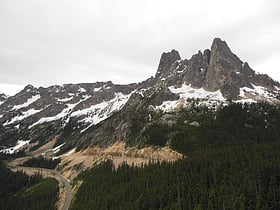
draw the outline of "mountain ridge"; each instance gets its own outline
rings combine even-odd
[[[21,140],[29,141],[38,145],[41,145],[60,135],[58,142],[71,144],[73,148],[84,142],[103,145],[109,145],[117,141],[129,141],[130,131],[133,126],[133,116],[141,114],[149,123],[149,117],[160,111],[166,112],[175,111],[190,105],[190,100],[199,100],[201,105],[214,106],[231,102],[248,102],[267,101],[271,103],[280,103],[280,84],[266,75],[256,74],[250,67],[248,63],[240,60],[231,50],[225,41],[215,37],[210,48],[193,55],[190,59],[182,59],[178,51],[174,50],[162,53],[155,76],[141,82],[124,85],[115,84],[110,81],[104,82],[56,85],[45,88],[41,87],[37,88],[28,84],[23,90],[11,97],[1,99],[0,110],[0,144],[3,150]],[[170,123],[175,119],[169,119]]]

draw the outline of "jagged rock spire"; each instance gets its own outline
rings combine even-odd
[[[160,75],[163,75],[169,70],[173,63],[174,63],[178,60],[182,60],[181,59],[179,52],[173,49],[171,52],[164,52],[161,56],[159,64],[156,75],[156,77],[160,77]]]
[[[232,52],[225,41],[223,41],[219,38],[215,38],[213,41],[211,48],[211,53],[209,65],[206,75],[205,82],[205,87],[207,90],[214,91],[220,89],[227,81],[232,73],[240,72],[242,68],[242,64],[243,62],[234,54]]]

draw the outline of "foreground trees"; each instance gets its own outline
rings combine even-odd
[[[4,164],[1,160],[0,163],[0,184],[1,188],[0,193],[0,209],[3,210],[19,209],[24,210],[35,210],[42,209],[51,210],[56,209],[55,204],[57,200],[59,188],[57,180],[52,178],[43,179],[40,173],[38,173],[32,176],[28,176],[23,172],[13,172],[8,168]]]

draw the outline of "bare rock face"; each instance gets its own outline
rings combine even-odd
[[[191,85],[196,88],[200,88],[204,85],[206,74],[209,64],[209,62],[211,54],[210,50],[206,49],[202,55],[202,52],[200,51],[191,57],[186,68],[186,72],[184,78],[184,82]]]
[[[173,49],[171,52],[163,53],[160,59],[159,65],[158,68],[156,75],[156,77],[163,78],[169,75],[170,75],[170,71],[171,67],[176,61],[181,60],[181,58],[178,51],[177,51]]]
[[[7,98],[8,97],[4,94],[0,94],[0,103],[6,100]]]
[[[210,91],[215,91],[219,89],[225,85],[228,81],[230,79],[231,75],[241,71],[242,67],[242,62],[236,55],[232,53],[226,42],[225,42],[218,38],[215,38],[211,47],[211,53],[209,65],[206,75],[205,86],[204,84],[205,89],[209,90]]]

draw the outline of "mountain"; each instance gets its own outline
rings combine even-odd
[[[168,86],[181,87],[182,83],[188,86],[195,92],[201,88],[206,91],[211,95],[214,92],[220,92],[224,99],[239,100],[244,99],[250,101],[266,100],[272,102],[277,102],[279,99],[279,83],[275,81],[266,75],[256,74],[250,67],[247,62],[243,62],[233,53],[225,42],[218,38],[215,38],[210,49],[212,50],[206,49],[203,53],[200,51],[189,59],[181,60],[179,53],[175,49],[168,53],[163,53],[160,62],[156,75],[156,82],[164,81]]]
[[[162,54],[155,76],[137,84],[119,85],[109,82],[102,82],[82,84],[70,84],[51,86],[46,88],[29,85],[13,97],[0,96],[0,148],[3,152],[12,153],[21,149],[33,150],[56,138],[56,145],[63,145],[65,151],[75,147],[81,149],[93,145],[107,146],[119,141],[134,145],[146,144],[149,140],[144,135],[150,129],[157,129],[152,125],[173,124],[177,119],[177,115],[172,113],[194,104],[198,106],[203,105],[210,107],[215,107],[239,102],[243,103],[247,102],[252,103],[260,101],[266,101],[272,104],[278,104],[280,100],[280,84],[266,75],[258,74],[247,63],[240,60],[231,50],[225,41],[215,37],[210,49],[199,51],[189,59],[182,59],[178,51],[174,50]]]

